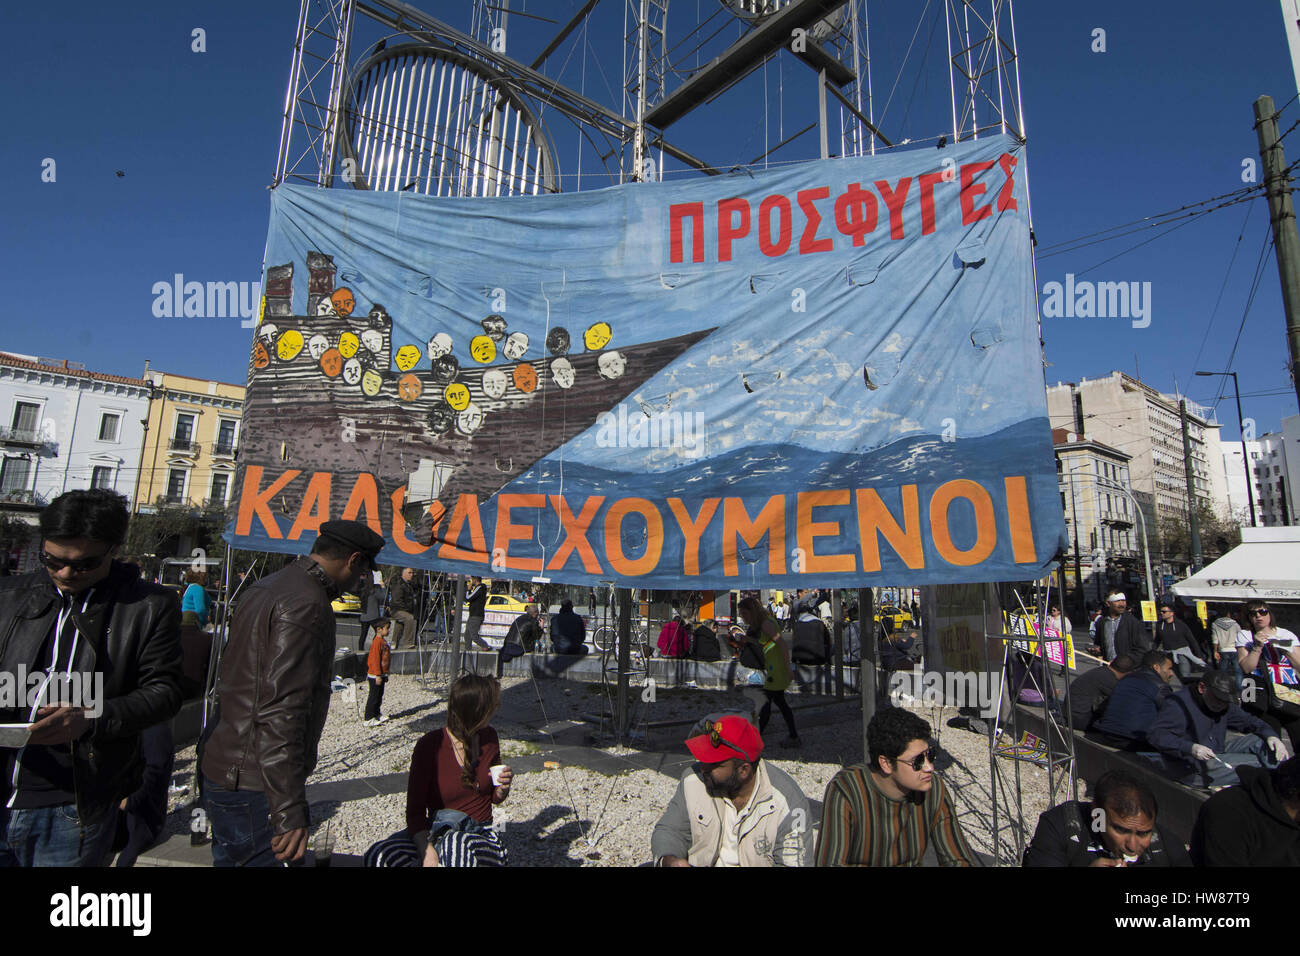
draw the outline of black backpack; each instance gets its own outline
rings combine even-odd
[[[804,665],[824,665],[830,660],[830,636],[823,622],[818,619],[796,621],[793,628],[793,640],[791,652],[792,663]]]

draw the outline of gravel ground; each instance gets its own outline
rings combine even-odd
[[[596,725],[580,723],[584,714],[600,714],[606,693],[599,684],[517,678],[503,681],[503,705],[493,723],[501,739],[504,760],[518,764],[510,798],[493,812],[515,866],[637,866],[649,861],[649,840],[654,824],[676,789],[688,726],[651,727],[653,750],[672,763],[672,776],[631,762],[647,756],[639,750],[592,744],[604,758],[601,773],[572,763],[583,758],[570,750],[557,768],[541,767],[557,745],[582,745]],[[359,687],[355,704],[335,692],[321,744],[318,767],[309,782],[313,820],[320,826],[327,820],[336,839],[336,854],[362,855],[367,846],[404,826],[405,777],[414,745],[422,734],[444,726],[446,682],[396,674],[386,689],[383,710],[391,719],[378,728],[365,728],[358,713],[366,691]],[[819,818],[824,787],[841,766],[861,761],[861,711],[854,702],[834,704],[833,698],[791,695],[803,745],[793,750],[777,745],[786,732],[778,712],[768,726],[766,759],[790,774],[813,803],[814,819]],[[917,711],[937,731],[943,752],[940,770],[955,794],[959,817],[971,846],[983,855],[993,852],[988,737],[947,724],[957,715],[955,709],[924,708]],[[743,693],[661,688],[649,705],[633,696],[638,733],[647,722],[692,721],[709,713],[750,710]],[[1040,812],[1050,806],[1046,771],[1020,761],[1023,818],[1030,834]],[[1008,816],[1015,819],[1014,762],[1003,759],[1005,804],[999,807],[1004,856],[1013,852],[1014,836]],[[172,794],[169,832],[188,832],[190,794]],[[194,747],[177,752],[175,781],[188,785],[194,768]]]

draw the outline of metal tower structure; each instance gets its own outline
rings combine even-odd
[[[666,92],[668,0],[625,0],[624,15],[623,109],[625,115],[632,115],[634,122],[631,161],[626,173],[634,182],[661,179],[662,151],[659,163],[647,163],[646,115],[649,108],[662,100]]]
[[[951,131],[954,142],[977,138],[983,132],[1009,133],[1024,141],[1025,131],[1012,0],[945,0],[945,22],[948,46],[950,91],[952,106]]]

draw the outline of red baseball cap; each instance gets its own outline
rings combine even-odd
[[[765,746],[759,732],[746,718],[739,716],[725,716],[715,720],[706,720],[695,727],[703,732],[687,739],[686,744],[693,756],[702,763],[711,764],[737,758],[752,762],[760,756]]]

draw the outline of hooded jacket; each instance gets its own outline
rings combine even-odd
[[[103,672],[102,715],[93,719],[91,731],[71,746],[75,804],[81,824],[90,826],[100,820],[108,809],[140,788],[143,773],[140,736],[145,729],[173,718],[180,709],[182,665],[179,600],[172,590],[142,581],[136,566],[113,561],[109,575],[71,608],[77,635],[72,671],[84,673]],[[0,579],[0,671],[11,674],[45,665],[37,658],[58,617],[62,599],[45,569],[25,575]],[[0,796],[7,798],[9,781],[0,782]]]
[[[1196,866],[1300,867],[1300,824],[1290,817],[1272,785],[1271,772],[1257,767],[1240,766],[1236,768],[1241,785],[1226,789],[1212,796],[1201,808],[1191,837],[1191,855]]]
[[[1190,771],[1199,767],[1191,758],[1192,746],[1197,743],[1207,746],[1217,754],[1224,750],[1228,728],[1243,733],[1253,733],[1265,739],[1274,735],[1272,728],[1262,720],[1246,713],[1239,705],[1232,704],[1219,716],[1211,716],[1202,708],[1196,698],[1196,686],[1188,686],[1165,701],[1147,735],[1147,741],[1152,747],[1171,758],[1182,758]]]

